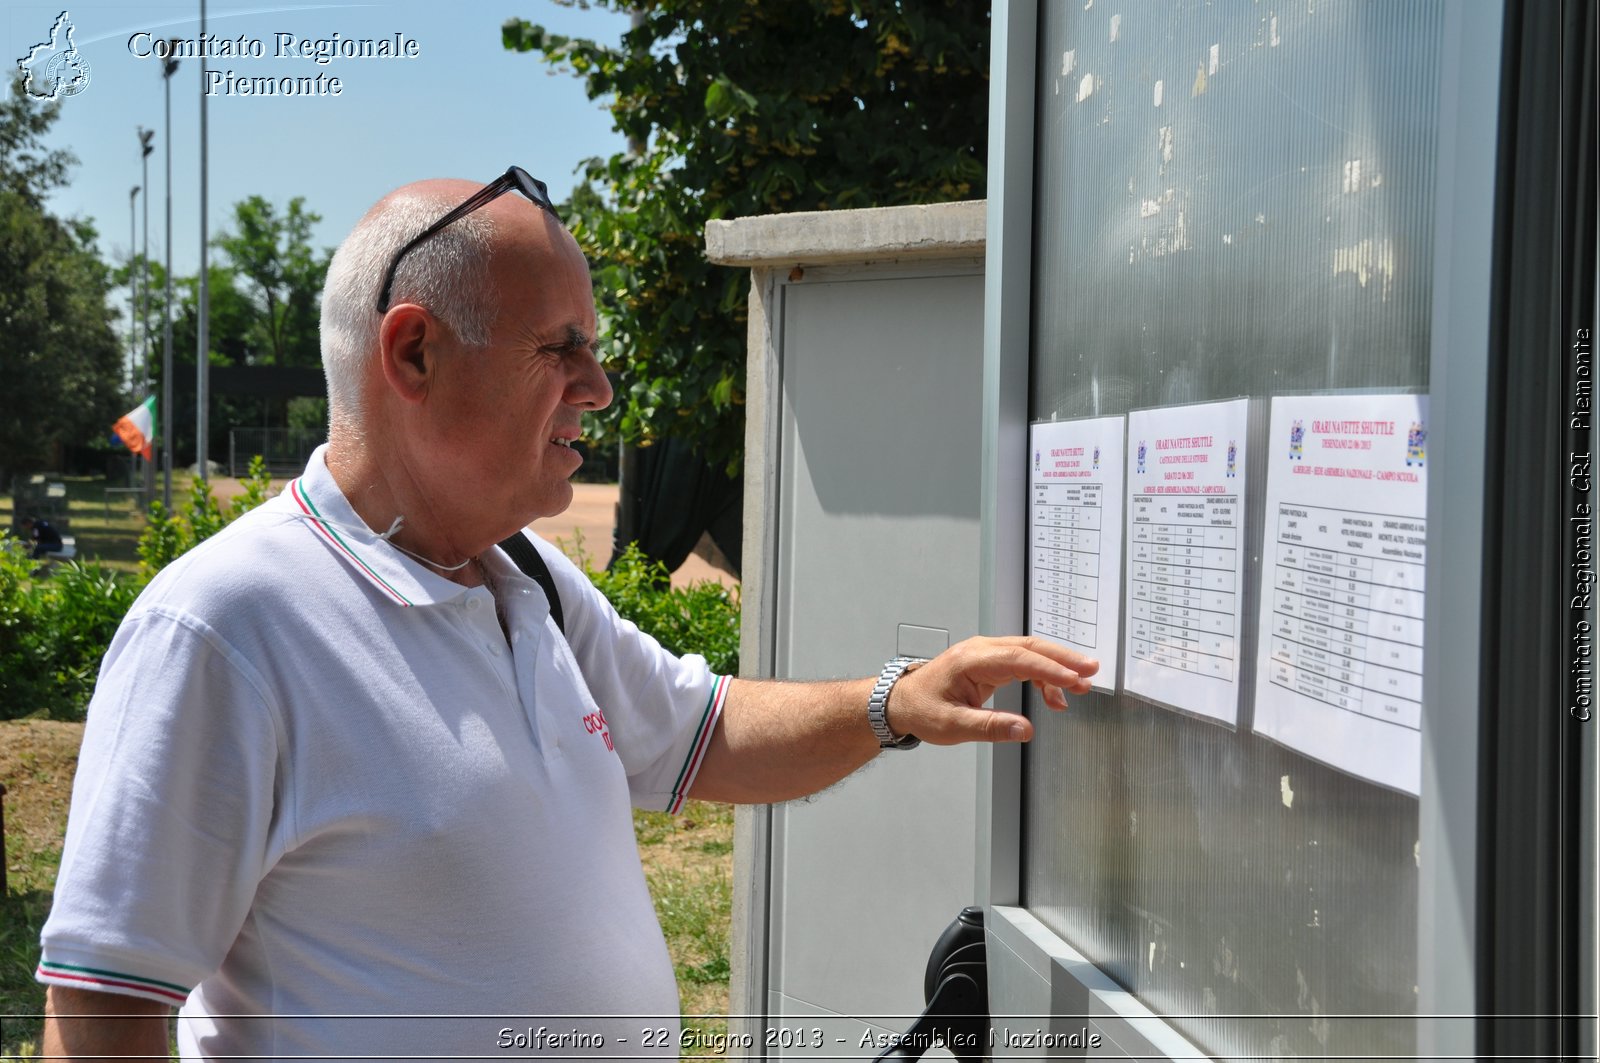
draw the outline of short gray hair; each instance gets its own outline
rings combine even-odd
[[[320,319],[321,349],[328,391],[330,427],[359,425],[362,419],[362,386],[368,364],[377,351],[381,314],[375,309],[383,275],[395,253],[457,203],[439,194],[404,191],[394,195],[360,221],[334,254],[326,275]],[[413,302],[426,308],[470,348],[486,346],[497,306],[488,267],[495,227],[487,211],[477,211],[456,221],[410,251],[401,262],[394,279],[391,303]]]

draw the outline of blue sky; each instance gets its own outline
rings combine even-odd
[[[220,37],[260,40],[265,58],[211,58],[208,67],[245,77],[336,76],[343,82],[340,96],[254,97],[216,93],[208,99],[210,235],[227,226],[232,203],[257,193],[281,206],[296,195],[324,219],[314,235],[318,246],[334,246],[377,197],[392,187],[427,176],[454,176],[487,181],[515,162],[546,181],[559,201],[570,191],[581,159],[623,149],[602,105],[586,100],[580,80],[568,73],[553,74],[535,54],[507,53],[500,45],[500,24],[509,16],[521,17],[559,32],[617,43],[629,24],[625,14],[562,7],[549,0],[379,1],[361,4],[269,4],[209,0],[207,31]],[[78,49],[90,66],[90,83],[66,101],[48,142],[78,155],[70,185],[50,197],[52,211],[94,219],[103,256],[120,262],[129,247],[129,190],[142,182],[136,127],[157,131],[149,172],[149,245],[152,258],[164,257],[165,134],[160,60],[133,56],[128,40],[141,31],[160,37],[198,35],[198,2],[185,5],[130,3],[68,6]],[[195,271],[200,255],[199,187],[200,63],[185,58],[172,81],[173,264],[180,275]],[[397,33],[418,42],[415,59],[336,59],[324,66],[305,59],[273,57],[279,32],[299,37],[392,38]],[[47,36],[63,6],[8,3],[1,54],[9,66]],[[141,204],[137,242],[144,238]]]

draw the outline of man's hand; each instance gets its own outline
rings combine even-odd
[[[66,988],[52,985],[47,990],[46,1015],[42,1050],[45,1058],[84,1060],[108,1058],[147,1058],[165,1060],[169,1058],[168,1018],[172,1009],[159,1003],[128,995]]]
[[[886,714],[890,728],[896,736],[910,734],[932,744],[947,745],[973,741],[1000,742],[1030,740],[1034,731],[1031,722],[1021,715],[981,708],[997,689],[1013,681],[1034,681],[1046,706],[1059,711],[1067,708],[1066,693],[1083,694],[1090,692],[1089,678],[1098,671],[1098,661],[1047,640],[1023,636],[996,638],[973,638],[962,642],[898,679],[891,693]]]
[[[811,794],[843,778],[880,752],[867,718],[867,701],[876,680],[870,679],[810,683],[739,679],[733,683],[704,762],[690,791],[695,798],[738,803],[772,803]],[[1046,705],[1057,710],[1066,708],[1066,693],[1087,693],[1099,662],[1046,640],[1019,636],[968,639],[898,679],[887,704],[887,720],[895,735],[912,734],[929,743],[947,745],[970,741],[1024,741],[1032,737],[1032,724],[1020,715],[980,707],[998,688],[1012,681],[1035,681]]]

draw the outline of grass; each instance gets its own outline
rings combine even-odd
[[[690,801],[678,817],[648,812],[635,812],[635,828],[646,876],[677,976],[686,1041],[696,1044],[718,1044],[727,1034],[726,1016],[729,1002],[733,811],[730,807]],[[684,1058],[705,1058],[703,1048],[684,1052]]]
[[[137,541],[145,526],[145,514],[131,495],[111,495],[108,502],[107,487],[111,486],[104,477],[63,477],[56,480],[66,485],[68,506],[68,520],[65,534],[75,537],[78,559],[95,561],[109,568],[131,574],[138,570]],[[14,511],[11,496],[0,496],[0,528],[8,528],[13,524]],[[180,497],[180,485],[186,495],[190,478],[183,476],[174,480],[174,497]]]
[[[83,724],[38,720],[0,721],[0,783],[8,789],[3,799],[8,890],[0,901],[0,1063],[36,1056],[44,989],[33,980],[40,930],[48,913],[64,833],[72,777]],[[690,801],[679,815],[638,811],[633,817],[641,858],[678,979],[686,1040],[695,1045],[717,1045],[725,1038],[729,991],[733,812],[728,807]],[[707,1059],[706,1048],[689,1048],[683,1058]]]
[[[0,1060],[34,1053],[39,1030],[37,1015],[42,1009],[43,992],[31,977],[38,958],[38,936],[49,908],[53,884],[61,853],[72,774],[82,730],[81,724],[36,720],[0,722],[0,783],[7,787],[3,802],[7,889],[0,901],[0,1024]]]

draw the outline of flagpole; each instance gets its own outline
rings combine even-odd
[[[166,273],[163,342],[162,398],[157,411],[161,420],[158,425],[162,441],[163,485],[163,504],[170,515],[172,505],[172,432],[171,427],[173,404],[172,354],[172,303],[173,297],[172,252],[171,125],[170,113],[171,77],[178,69],[178,59],[168,58],[163,61],[163,76],[165,89],[166,151]]]
[[[148,157],[154,150],[151,144],[155,131],[145,131],[141,125],[138,132],[141,147],[143,228],[143,247],[140,257],[139,286],[141,295],[139,310],[139,328],[142,335],[139,378],[142,385],[140,390],[148,393],[151,389],[151,336],[148,317],[149,290],[148,277],[149,200],[148,187]],[[141,479],[143,505],[147,507],[154,497],[154,482],[155,462],[153,456],[145,461]],[[157,410],[156,425],[159,429],[159,417],[166,416],[165,412]]]
[[[137,201],[140,189],[137,185],[130,189],[130,243],[128,252],[129,332],[128,336],[129,348],[127,360],[127,384],[130,397],[137,396],[139,390],[137,369],[139,357],[138,336],[138,276],[135,266],[137,235]]]
[[[203,48],[200,57],[200,189],[199,200],[200,222],[200,258],[197,357],[197,468],[200,481],[208,480],[209,450],[209,335],[207,173],[207,133],[206,56]],[[206,40],[206,0],[200,0],[200,40]]]

